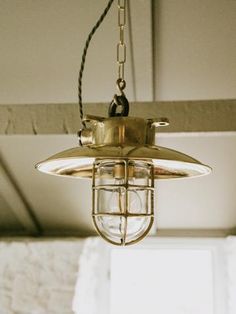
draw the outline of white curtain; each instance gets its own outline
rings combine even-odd
[[[226,242],[226,246],[227,266],[227,276],[228,292],[227,290],[228,298],[228,306],[229,314],[235,314],[236,312],[236,236],[231,236],[227,238]]]
[[[96,237],[92,238],[88,238],[85,242],[79,261],[79,269],[77,281],[75,291],[73,303],[73,310],[75,314],[109,314],[109,276],[110,254],[110,246],[101,239]]]

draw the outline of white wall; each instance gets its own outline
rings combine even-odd
[[[4,241],[0,242],[0,314],[67,314],[72,313],[72,303],[78,267],[78,260],[83,244],[83,240],[70,240],[38,241],[27,240],[29,241],[20,241],[14,242]]]

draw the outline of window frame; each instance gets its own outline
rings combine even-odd
[[[126,248],[130,250],[167,249],[182,249],[201,250],[206,249],[210,251],[212,256],[213,284],[213,310],[214,314],[218,314],[227,313],[227,295],[226,272],[226,256],[224,247],[225,243],[225,238],[187,238],[165,237],[148,237],[142,242],[134,246],[122,247],[111,248],[110,253],[114,250],[126,250]],[[111,257],[110,259],[110,267],[111,265]]]

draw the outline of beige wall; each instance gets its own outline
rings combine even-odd
[[[157,99],[162,100],[212,99],[236,98],[236,0],[159,0],[154,3],[156,3],[155,14],[158,19],[156,27],[156,55],[157,59],[156,68],[157,80],[156,78]]]

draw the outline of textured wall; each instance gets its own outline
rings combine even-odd
[[[72,313],[72,302],[78,268],[78,259],[82,248],[83,240],[77,240],[33,241],[29,241],[9,242],[10,241],[0,242],[0,314],[54,314],[52,313],[63,314]]]

